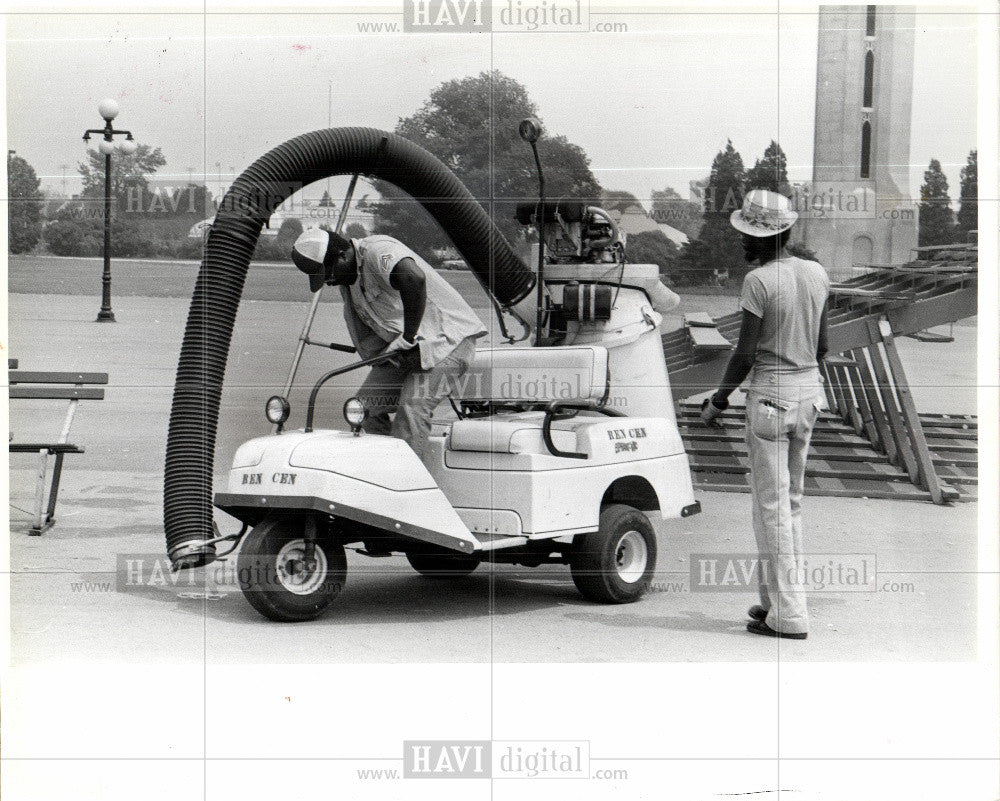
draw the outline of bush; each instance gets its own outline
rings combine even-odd
[[[301,233],[305,230],[301,221],[296,218],[289,218],[283,221],[275,238],[275,242],[277,246],[287,251],[284,258],[289,258],[288,253]]]
[[[286,246],[279,241],[279,237],[267,237],[261,236],[258,240],[256,248],[252,257],[253,261],[285,261],[290,260],[290,255],[291,245]]]
[[[111,255],[115,257],[134,258],[146,258],[158,255],[157,242],[135,224],[130,222],[121,222],[112,218],[111,243]],[[103,230],[101,235],[102,249],[103,247]]]
[[[55,217],[44,229],[44,238],[50,252],[62,256],[95,257],[103,255],[104,231],[103,209],[92,204],[67,203],[58,210]],[[159,240],[133,220],[114,217],[112,221],[111,238],[111,253],[112,257],[137,258],[151,257],[161,254],[163,247]]]
[[[184,238],[165,243],[163,254],[172,258],[201,260],[203,253],[204,243],[204,239],[200,237],[195,238],[185,237]]]
[[[63,219],[58,219],[50,222],[44,229],[44,239],[49,249],[53,254],[61,256],[89,256],[98,254],[89,252],[90,247],[84,245],[85,237],[92,239],[90,227],[82,224],[78,221]],[[98,244],[103,245],[102,241],[95,240]]]

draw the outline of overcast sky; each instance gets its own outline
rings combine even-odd
[[[246,166],[269,149],[294,135],[325,126],[332,106],[333,125],[367,125],[391,130],[399,118],[413,114],[439,83],[496,68],[525,84],[548,130],[584,147],[600,184],[648,199],[651,191],[670,185],[686,196],[690,180],[706,175],[713,157],[729,136],[749,167],[774,137],[788,154],[792,181],[811,178],[817,18],[815,13],[682,13],[603,16],[599,20],[627,23],[628,33],[359,34],[358,22],[399,21],[400,12],[387,15],[216,14],[12,15],[6,18],[8,146],[32,163],[49,188],[59,190],[65,165],[71,191],[77,191],[76,166],[84,157],[83,129],[103,124],[95,108],[102,96],[115,96],[122,108],[116,124],[131,129],[140,142],[161,147],[168,163],[163,173],[182,181],[205,174],[213,192]],[[976,142],[976,19],[950,7],[947,14],[922,10],[917,14],[910,192],[916,194],[929,158],[941,159],[956,198],[959,170]]]

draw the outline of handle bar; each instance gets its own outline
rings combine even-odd
[[[357,353],[357,349],[352,346],[335,343],[325,343],[312,340],[305,336],[302,340],[305,344],[327,348],[335,351],[354,354]]]
[[[612,409],[606,408],[600,404],[593,401],[578,402],[555,400],[548,404],[543,422],[542,433],[544,443],[551,454],[556,456],[579,459],[587,459],[588,455],[582,452],[564,451],[557,448],[552,440],[551,427],[552,422],[563,409],[597,412],[609,417],[627,417],[624,413]]]
[[[321,377],[312,390],[308,402],[305,432],[312,433],[316,398],[321,387],[332,378],[359,368],[372,365],[401,355],[401,351],[394,351],[388,354],[380,354],[374,357],[366,359],[332,370]]]

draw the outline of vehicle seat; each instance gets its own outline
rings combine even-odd
[[[505,347],[477,350],[469,370],[463,378],[461,387],[451,395],[455,401],[475,401],[489,400],[498,402],[547,403],[555,400],[570,401],[605,401],[610,393],[610,380],[607,349],[601,346],[569,346],[544,348],[522,347]]]
[[[544,411],[492,415],[488,417],[460,420],[452,423],[447,445],[449,450],[460,451],[519,454],[524,453],[548,453],[542,434]],[[552,440],[556,447],[565,451],[577,451],[577,428],[605,419],[588,416],[554,421],[551,427]]]
[[[477,351],[461,393],[455,399],[464,403],[472,401],[492,401],[507,404],[545,404],[557,400],[571,402],[604,402],[610,390],[607,349],[600,346],[571,346],[546,348],[504,347]],[[541,434],[545,411],[507,411],[487,416],[462,419],[451,423],[447,444],[448,450],[497,453],[549,453]],[[596,422],[593,416],[554,420],[551,426],[553,444],[560,450],[577,451],[577,428]]]

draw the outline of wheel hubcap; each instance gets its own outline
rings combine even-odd
[[[285,544],[277,554],[275,567],[278,580],[284,589],[296,595],[309,595],[316,591],[322,584],[326,577],[328,570],[327,556],[320,546],[315,547],[312,563],[307,563],[305,558],[306,554],[304,539],[294,539]]]
[[[615,546],[615,570],[620,579],[627,583],[637,583],[642,577],[646,568],[648,556],[647,546],[643,537],[638,531],[630,530],[622,535],[618,540]]]

